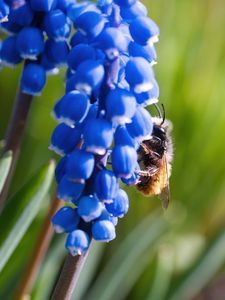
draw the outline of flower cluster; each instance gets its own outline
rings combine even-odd
[[[88,249],[91,237],[98,241],[110,241],[116,237],[115,227],[119,218],[123,217],[128,212],[129,202],[126,192],[119,187],[119,181],[127,185],[135,185],[139,178],[139,169],[137,151],[142,141],[150,138],[153,126],[151,117],[145,106],[158,102],[159,90],[152,67],[156,62],[156,53],[153,44],[158,41],[159,30],[157,26],[147,15],[147,9],[142,3],[136,0],[99,0],[97,4],[87,1],[79,3],[74,3],[69,6],[68,15],[71,19],[76,30],[71,40],[71,49],[68,56],[68,69],[66,79],[66,93],[55,105],[53,113],[59,124],[55,129],[52,135],[50,148],[63,157],[59,162],[55,172],[58,185],[58,197],[69,204],[60,209],[51,220],[57,232],[68,232],[66,247],[72,255],[81,254]]]
[[[67,15],[69,5],[75,1],[71,0],[0,0],[0,30],[4,32],[8,35],[2,43],[0,47],[0,60],[3,65],[12,66],[19,64],[24,60],[26,61],[21,78],[21,90],[25,93],[33,95],[37,95],[41,93],[46,81],[46,74],[56,74],[59,67],[66,64],[69,51],[69,47],[66,41],[70,35],[71,29],[71,21]]]

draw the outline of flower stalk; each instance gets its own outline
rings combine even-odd
[[[12,114],[9,123],[7,130],[4,149],[3,153],[4,153],[10,150],[12,151],[13,155],[12,161],[8,175],[0,196],[0,210],[2,210],[5,204],[7,198],[8,192],[10,185],[15,169],[20,152],[23,138],[26,126],[31,105],[34,96],[23,93],[19,87],[17,94]]]

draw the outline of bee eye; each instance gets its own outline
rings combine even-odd
[[[153,129],[152,135],[157,137],[161,139],[164,139],[166,134],[165,130],[163,130],[165,129],[156,125],[155,126],[154,124]]]

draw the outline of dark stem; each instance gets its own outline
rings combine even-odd
[[[43,225],[32,254],[28,264],[25,270],[19,287],[14,298],[19,300],[23,299],[30,294],[38,272],[47,252],[54,233],[53,228],[51,224],[51,218],[62,205],[62,202],[58,200],[55,194],[50,206],[49,211],[46,217]]]
[[[4,152],[11,150],[13,153],[13,157],[11,166],[4,186],[2,191],[0,195],[0,210],[2,209],[6,201],[7,197],[9,188],[19,155],[20,153],[21,145],[30,109],[33,97],[30,95],[24,94],[19,88],[16,98],[12,114],[9,123],[6,134]]]
[[[88,250],[86,253],[80,256],[77,256],[73,257],[72,255],[68,254],[65,260],[65,262],[56,286],[52,295],[51,300],[70,300],[79,278],[80,274],[82,270],[88,255]]]

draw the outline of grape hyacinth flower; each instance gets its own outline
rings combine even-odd
[[[57,212],[52,221],[57,232],[68,232],[66,247],[71,255],[83,254],[87,251],[91,238],[98,241],[105,242],[113,240],[116,236],[116,227],[118,218],[122,218],[128,211],[129,203],[127,193],[120,188],[120,182],[128,186],[136,184],[139,179],[138,148],[143,140],[151,138],[153,127],[152,118],[145,106],[157,103],[159,95],[159,89],[155,79],[153,67],[157,59],[154,44],[158,40],[159,30],[154,21],[147,17],[147,8],[138,0],[121,0],[109,1],[99,0],[97,4],[87,1],[79,3],[72,3],[65,9],[76,31],[71,40],[71,48],[67,57],[68,70],[66,77],[66,91],[64,96],[56,102],[53,112],[53,117],[60,123],[53,132],[50,148],[62,156],[55,173],[58,186],[58,197],[65,202],[65,207]],[[50,39],[56,43],[63,38],[59,35],[66,32],[62,14],[52,10],[45,18],[44,26],[48,21],[50,26],[46,31]],[[55,30],[54,20],[60,20],[60,27]],[[70,201],[70,208],[66,205]]]
[[[25,60],[25,66],[22,73],[20,85],[22,92],[29,95],[40,95],[46,83],[46,74],[57,74],[60,67],[66,64],[70,46],[66,43],[70,35],[72,22],[68,17],[69,7],[75,1],[71,0],[14,0],[8,1],[4,0],[0,0],[0,30],[9,35],[2,42],[0,50],[0,60],[3,65],[13,67]]]

